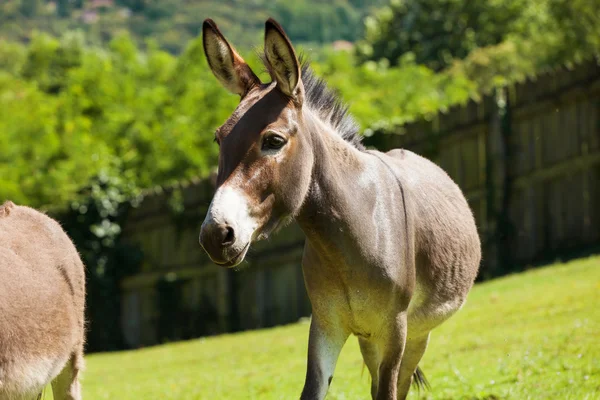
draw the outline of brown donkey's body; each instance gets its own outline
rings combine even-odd
[[[0,206],[0,400],[23,400],[36,399],[47,384],[52,382],[54,398],[58,400],[80,400],[78,374],[83,366],[85,284],[84,267],[74,246],[58,223],[45,215],[27,207],[18,206],[8,202]]]
[[[289,41],[280,26],[272,20],[267,21],[265,36],[265,63],[274,82],[263,84],[228,43],[211,20],[206,20],[203,28],[205,52],[212,71],[224,86],[241,97],[239,107],[215,135],[220,147],[217,189],[201,230],[200,242],[215,263],[231,268],[243,260],[251,242],[267,236],[285,221],[295,218],[307,236],[302,268],[312,306],[307,375],[301,399],[322,399],[326,395],[340,350],[351,333],[358,337],[363,357],[372,377],[372,396],[376,399],[405,399],[414,376],[421,380],[418,364],[426,348],[431,330],[447,319],[462,306],[477,274],[480,261],[480,243],[472,214],[462,193],[445,172],[431,162],[409,151],[395,150],[385,154],[364,149],[357,135],[358,130],[346,110],[306,66],[301,66]]]

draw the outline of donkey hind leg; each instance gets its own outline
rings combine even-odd
[[[420,388],[429,386],[422,372],[417,366],[422,357],[427,347],[431,330],[438,326],[449,318],[461,308],[465,300],[464,298],[455,298],[442,302],[430,299],[417,307],[409,311],[409,330],[406,345],[405,354],[402,361],[401,370],[398,381],[398,399],[405,399],[410,389],[411,383],[415,383],[419,389]]]
[[[74,354],[57,377],[53,380],[52,385],[53,396],[55,400],[81,400],[81,389],[79,381],[79,375],[83,367],[83,356],[80,351]]]
[[[399,374],[397,396],[398,400],[405,400],[410,389],[411,383],[415,383],[420,390],[423,386],[427,387],[428,385],[422,372],[418,369],[418,365],[426,349],[429,339],[429,332],[425,335],[417,338],[409,338],[406,343]]]
[[[378,381],[379,379],[378,374],[379,366],[380,362],[378,353],[377,348],[374,343],[371,343],[364,339],[360,338],[358,339],[363,359],[369,372],[371,379],[371,395],[372,399],[376,399],[378,387]]]

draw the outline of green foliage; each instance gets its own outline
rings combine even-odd
[[[421,366],[432,386],[432,392],[410,394],[409,399],[551,399],[592,400],[600,396],[600,347],[597,343],[597,333],[600,329],[599,257],[595,257],[531,271],[476,285],[463,309],[433,332]],[[88,356],[83,391],[86,399],[265,399],[298,398],[305,377],[308,323],[302,322],[288,326],[183,342],[134,351]],[[362,360],[356,339],[350,337],[338,361],[328,399],[369,399],[370,381]],[[123,379],[123,371],[127,371],[127,379]]]
[[[56,11],[57,15],[61,18],[69,17],[71,13],[73,8],[73,2],[70,0],[57,0],[56,3]]]
[[[152,46],[144,53],[140,53],[131,39],[125,35],[113,40],[108,49],[99,50],[84,47],[80,35],[69,34],[58,40],[41,33],[35,37],[25,52],[11,44],[0,43],[0,54],[16,54],[0,74],[0,143],[3,149],[0,166],[0,197],[35,206],[62,205],[78,199],[80,189],[95,177],[108,173],[128,177],[134,187],[140,188],[206,174],[215,162],[216,150],[212,143],[212,132],[232,111],[237,100],[224,92],[206,67],[200,43],[194,40],[180,57],[176,58]]]
[[[475,89],[471,96],[478,99],[482,93],[490,93],[493,88],[503,86],[516,81],[520,81],[533,74],[537,71],[537,66],[535,58],[531,57],[524,57],[525,46],[524,42],[518,45],[511,41],[506,41],[497,45],[480,48],[474,50],[463,60],[454,60],[452,65],[443,73],[451,77],[460,76],[465,77],[473,83]]]
[[[548,17],[536,32],[531,33],[526,39],[531,43],[531,47],[525,50],[531,50],[531,54],[536,55],[539,51],[542,55],[535,57],[548,65],[555,63],[562,63],[581,60],[600,53],[600,12],[600,0],[547,0],[547,9]]]
[[[325,43],[341,39],[351,41],[357,40],[361,32],[355,28],[360,26],[363,15],[364,5],[359,8],[340,0],[322,3],[317,7],[309,2],[294,2],[279,0],[268,5],[270,13],[278,17],[278,21],[286,28],[286,33],[295,41]],[[296,21],[303,21],[297,24]]]
[[[179,53],[185,49],[185,44],[199,34],[203,20],[208,17],[214,18],[222,28],[228,32],[228,36],[237,46],[244,47],[256,46],[261,40],[266,18],[273,17],[286,25],[290,37],[296,42],[325,43],[340,39],[354,41],[362,37],[361,20],[375,6],[383,4],[385,0],[362,1],[336,0],[325,2],[314,0],[297,0],[292,2],[284,0],[255,0],[251,2],[234,0],[218,1],[156,0],[77,1],[69,0],[5,0],[0,3],[0,36],[17,40],[29,40],[34,29],[59,36],[68,30],[82,30],[98,44],[109,42],[122,31],[128,31],[138,44],[145,44],[146,39],[151,37],[163,49],[173,53]]]
[[[478,93],[487,92],[494,87],[506,85],[545,70],[591,58],[600,54],[600,14],[594,11],[600,8],[600,1],[545,0],[530,3],[519,18],[519,22],[514,25],[516,29],[512,32],[507,32],[503,41],[496,45],[474,49],[466,58],[453,60],[446,73],[452,74],[458,73],[467,77],[476,84]]]
[[[365,21],[366,29],[365,40],[357,44],[358,59],[366,63],[376,60],[380,63],[403,66],[398,70],[404,70],[403,60],[412,59],[438,72],[432,79],[448,83],[451,88],[461,87],[465,90],[450,90],[442,92],[439,108],[462,102],[470,97],[475,99],[497,87],[510,84],[542,71],[600,55],[600,15],[596,10],[600,9],[600,0],[540,0],[530,1],[520,0],[477,2],[462,0],[392,0],[390,5]],[[396,132],[404,121],[388,120],[371,125],[367,131]],[[412,116],[427,116],[432,109],[422,108]],[[420,86],[428,81],[418,81]]]
[[[125,220],[130,205],[135,206],[141,198],[139,189],[132,183],[131,175],[119,175],[119,165],[111,171],[103,171],[88,184],[82,191],[85,195],[81,200],[71,202],[70,209],[60,214],[60,221],[74,242],[87,268],[87,288],[86,305],[87,334],[86,347],[88,351],[113,350],[122,348],[120,325],[120,293],[119,282],[124,277],[138,272],[143,256],[139,250],[120,242],[121,226]]]
[[[204,175],[216,164],[216,147],[212,142],[212,133],[234,110],[237,98],[223,90],[206,66],[200,38],[190,42],[185,52],[176,58],[149,42],[147,51],[140,52],[131,38],[125,34],[116,38],[104,49],[86,47],[81,34],[68,33],[59,40],[43,34],[37,34],[26,48],[5,42],[0,45],[0,53],[7,56],[0,74],[0,143],[4,150],[0,158],[0,197],[37,207],[62,206],[89,196],[84,189],[101,176],[126,177],[133,188],[139,189]],[[457,72],[451,77],[440,75],[408,58],[404,59],[400,68],[388,68],[385,64],[367,63],[357,67],[351,53],[327,50],[316,54],[313,68],[350,103],[352,112],[363,127],[390,120],[399,123],[432,112],[451,103],[466,99],[472,91],[472,84]],[[257,72],[262,69],[256,58],[250,56],[249,60]]]
[[[369,135],[375,127],[391,124],[400,124],[418,117],[430,114],[449,105],[466,100],[474,89],[474,85],[458,72],[452,75],[437,74],[426,66],[416,64],[414,58],[404,56],[399,67],[391,68],[384,62],[368,62],[361,65],[355,65],[355,60],[349,52],[330,52],[323,53],[313,65],[315,71],[349,103],[351,113],[363,128],[368,128],[364,134]]]
[[[527,60],[515,60],[528,58],[532,59],[531,65],[525,65],[522,73],[559,63],[588,57],[600,49],[600,15],[597,11],[600,6],[599,0],[511,0],[493,1],[439,0],[392,0],[389,6],[365,20],[366,31],[365,40],[358,44],[358,53],[362,60],[387,60],[395,66],[403,54],[412,53],[417,63],[426,65],[435,70],[440,70],[467,56],[478,49],[487,47],[491,49],[489,57],[495,62],[503,63],[496,75],[503,76],[507,71],[504,67],[509,63],[518,68],[521,63],[527,64]],[[508,63],[497,57],[501,52],[512,59]],[[503,47],[504,41],[513,44]],[[481,52],[473,61],[482,57]],[[490,68],[494,69],[495,65],[491,63]]]
[[[39,12],[42,5],[42,0],[20,0],[20,5],[19,10],[22,15],[26,17],[35,17]]]
[[[366,28],[365,39],[359,47],[359,53],[364,60],[372,60],[387,59],[392,65],[396,65],[403,54],[410,52],[414,54],[417,63],[426,65],[435,70],[441,69],[455,58],[464,58],[469,52],[478,47],[499,44],[506,33],[514,30],[528,0],[480,1],[448,0],[394,0],[375,15],[367,18],[365,24]]]

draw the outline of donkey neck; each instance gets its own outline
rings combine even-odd
[[[296,218],[311,244],[319,252],[326,251],[332,257],[337,257],[338,253],[347,253],[348,247],[360,251],[359,245],[365,245],[368,241],[363,238],[369,235],[373,226],[370,222],[371,212],[378,204],[374,179],[371,175],[374,157],[356,148],[346,141],[327,124],[322,122],[308,109],[305,113],[306,125],[310,133],[314,158],[311,185],[303,206]]]

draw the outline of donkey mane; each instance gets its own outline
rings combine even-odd
[[[316,76],[310,66],[308,61],[301,60],[301,76],[305,91],[305,97],[307,106],[312,110],[316,112],[323,121],[329,123],[340,136],[359,150],[365,150],[359,132],[359,127],[352,115],[348,112],[348,107],[333,90],[329,88],[324,80]]]
[[[301,77],[305,91],[305,104],[320,117],[322,121],[330,125],[336,133],[353,146],[362,151],[366,149],[361,141],[360,129],[358,124],[348,110],[348,105],[344,103],[335,91],[329,88],[325,80],[316,76],[314,72],[310,66],[310,62],[300,55],[299,59],[301,66]],[[271,72],[271,67],[263,54],[258,54],[264,64],[267,71]]]

